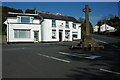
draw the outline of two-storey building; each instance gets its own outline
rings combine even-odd
[[[15,13],[9,12],[8,14],[7,21],[6,19],[5,24],[7,24],[7,42],[51,42],[56,41],[54,42],[61,41],[70,41],[78,39],[81,39],[81,29],[80,25],[81,25],[74,17],[64,16],[60,14],[53,14],[49,13],[39,12],[36,14],[20,13]]]

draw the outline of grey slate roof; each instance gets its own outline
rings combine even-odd
[[[73,17],[67,16],[56,14],[47,13],[43,12],[39,12],[37,13],[41,15],[39,16],[37,14],[33,15],[33,14],[19,13],[8,13],[8,17],[12,17],[23,16],[31,16],[35,18],[36,19],[42,19],[40,17],[40,16],[43,17],[43,19],[51,19],[60,20],[67,21],[71,21],[75,23],[80,23],[78,20]]]
[[[47,13],[41,12],[38,13],[45,19],[53,19],[57,20],[70,21],[77,23],[81,23],[73,17],[60,15],[56,14]]]

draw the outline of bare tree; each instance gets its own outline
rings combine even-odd
[[[85,20],[85,19],[81,17],[78,19],[81,24],[83,24]]]

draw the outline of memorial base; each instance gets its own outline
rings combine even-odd
[[[71,46],[71,49],[77,48],[86,49],[94,49],[92,50],[97,49],[104,49],[104,46],[100,44],[99,44],[93,40],[92,36],[88,35],[84,35],[83,40],[79,45],[75,46]]]

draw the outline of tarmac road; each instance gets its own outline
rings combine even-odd
[[[71,45],[77,45],[78,41],[69,42],[51,43],[47,43],[33,44],[35,43],[28,44],[26,43],[22,44],[18,44],[4,45],[3,48],[3,52],[2,56],[3,60],[2,62],[3,66],[3,78],[75,78],[73,79],[78,78],[81,80],[119,80],[120,76],[120,53],[119,55],[120,49],[118,44],[117,46],[119,47],[110,46],[111,42],[115,45],[116,41],[117,40],[118,40],[117,43],[119,43],[120,42],[119,39],[117,38],[115,40],[109,39],[107,38],[109,37],[102,36],[91,35],[98,41],[103,41],[104,39],[103,45],[105,46],[105,49],[104,50],[94,51],[88,51],[80,50],[74,49],[76,50],[70,50],[69,47]],[[105,42],[110,43],[110,44],[108,44],[104,43]]]

